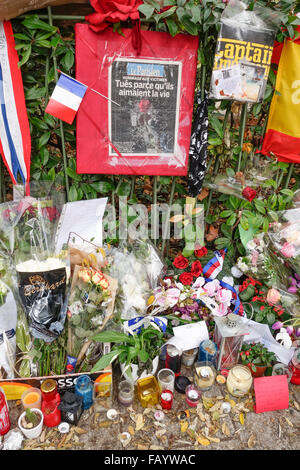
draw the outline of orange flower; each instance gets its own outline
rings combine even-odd
[[[242,151],[247,153],[249,154],[252,150],[253,146],[251,143],[247,142],[245,142],[244,144],[243,142]]]

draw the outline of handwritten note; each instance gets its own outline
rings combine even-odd
[[[289,398],[288,381],[286,375],[280,375],[276,376],[269,376],[257,378],[254,378],[254,382],[255,402],[256,400],[255,409],[256,413],[286,409],[289,407]]]
[[[202,321],[194,323],[188,324],[176,327],[173,328],[174,336],[168,340],[167,344],[173,344],[178,347],[183,351],[199,347],[200,342],[204,340],[209,338],[208,330],[205,321]]]
[[[70,232],[74,232],[81,236],[84,239],[90,241],[92,240],[95,245],[102,246],[102,219],[104,214],[107,201],[107,198],[85,200],[65,203],[58,226],[56,237],[56,253],[59,253],[63,246],[68,240]]]

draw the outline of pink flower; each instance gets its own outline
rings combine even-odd
[[[166,295],[168,302],[170,306],[174,306],[178,301],[180,294],[180,290],[176,288],[171,288],[167,290]]]
[[[293,286],[295,285],[291,286],[288,288],[288,292],[294,294],[296,294],[298,289],[297,286]]]
[[[272,325],[272,329],[277,330],[281,329],[283,327],[283,323],[278,321],[276,322]]]
[[[84,282],[89,282],[91,279],[91,274],[89,270],[84,268],[85,269],[80,269],[78,272],[78,278],[82,280]]]
[[[93,275],[92,276],[92,282],[97,285],[101,283],[101,282],[104,278],[103,274],[101,273],[103,272],[98,271],[94,271]]]
[[[266,301],[272,304],[276,304],[280,299],[280,294],[278,290],[274,288],[270,288],[267,294]]]
[[[251,261],[252,266],[256,266],[259,255],[258,251],[254,250],[253,249]]]
[[[282,247],[280,251],[285,257],[290,258],[294,256],[295,254],[295,249],[294,245],[290,244],[289,242],[285,242]]]
[[[226,289],[223,289],[219,290],[216,296],[216,300],[219,302],[229,304],[232,298],[232,293],[230,290]]]
[[[211,297],[215,295],[219,289],[220,288],[220,284],[218,280],[213,280],[213,281],[206,283],[204,287],[203,288],[207,294]]]
[[[228,305],[223,303],[220,303],[217,308],[215,312],[216,315],[219,316],[225,316],[227,313],[228,309]]]
[[[289,335],[292,335],[294,331],[294,328],[292,326],[288,326],[287,325],[286,330]]]

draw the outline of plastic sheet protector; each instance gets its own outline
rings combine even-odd
[[[191,132],[197,59],[198,37],[181,34],[173,38],[167,33],[141,30],[141,52],[138,56],[133,44],[132,29],[123,29],[123,35],[111,30],[95,33],[85,24],[75,24],[76,44],[76,79],[90,87],[87,92],[77,114],[77,172],[93,174],[164,175],[186,175],[188,168],[188,158]]]

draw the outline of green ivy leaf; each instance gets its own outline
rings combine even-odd
[[[147,20],[148,19],[152,16],[153,12],[154,14],[155,9],[154,7],[148,4],[144,3],[138,7],[139,12],[143,14]]]

